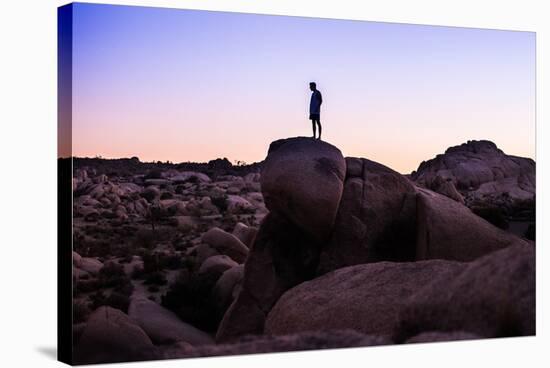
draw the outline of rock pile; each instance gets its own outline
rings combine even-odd
[[[75,250],[73,254],[75,360],[83,364],[137,360],[267,352],[531,335],[535,333],[535,243],[499,228],[476,214],[469,206],[482,202],[508,210],[534,198],[534,161],[505,155],[488,141],[468,142],[424,163],[408,178],[381,164],[362,158],[344,157],[337,147],[311,138],[297,137],[272,142],[260,173],[254,172],[239,176],[228,173],[212,177],[200,172],[169,170],[119,177],[80,168],[74,176]],[[228,165],[222,160],[211,165],[222,169]]]

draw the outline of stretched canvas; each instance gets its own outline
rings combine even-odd
[[[130,6],[73,3],[58,8],[58,111],[59,247],[58,251],[59,359],[72,365],[354,347],[365,346],[365,353],[380,346],[535,335],[535,34],[530,32]]]

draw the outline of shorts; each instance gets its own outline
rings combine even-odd
[[[318,113],[310,113],[309,118],[311,120],[320,121],[320,114]]]

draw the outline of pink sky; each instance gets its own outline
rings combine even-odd
[[[415,170],[420,162],[441,153],[448,147],[473,139],[492,139],[505,153],[535,158],[535,33],[287,17],[133,7],[78,4],[74,7],[73,60],[73,156],[100,156],[111,158],[138,156],[143,161],[206,161],[219,157],[250,162],[263,160],[270,142],[279,138],[312,134],[307,112],[310,93],[307,82],[316,80],[324,98],[321,114],[324,140],[338,146],[346,156],[366,157],[405,173]]]

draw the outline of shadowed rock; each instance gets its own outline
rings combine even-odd
[[[461,273],[440,276],[413,295],[407,302],[400,314],[398,327],[394,336],[398,343],[423,332],[436,331],[448,332],[460,330],[475,334],[481,337],[497,337],[531,335],[535,334],[535,246],[519,244],[492,253],[467,264]]]
[[[385,260],[400,261],[413,260],[415,256],[415,190],[413,185],[402,175],[381,164],[366,159],[346,157],[347,170],[343,193],[331,238],[321,254],[320,273],[351,265]]]
[[[157,359],[161,357],[150,339],[147,335],[133,320],[120,310],[109,307],[100,307],[91,315],[83,331],[78,344],[75,349],[74,356],[75,364],[87,364],[108,363],[154,359]]]
[[[285,293],[271,310],[265,323],[265,334],[289,334],[307,331],[342,329],[350,328],[368,334],[390,337],[398,321],[398,313],[409,297],[435,277],[454,274],[465,267],[463,263],[434,260],[432,261],[399,263],[383,262],[352,266],[340,269],[299,285]]]
[[[180,341],[184,341],[193,345],[201,345],[214,343],[213,338],[205,332],[201,331],[193,326],[182,321],[172,312],[164,308],[158,304],[144,297],[132,297],[128,311],[128,315],[144,330],[154,343],[161,344],[165,344]]]
[[[470,261],[489,253],[517,243],[527,243],[525,241],[496,227],[470,211],[467,207],[444,196],[422,188],[418,188],[417,205],[417,245],[416,256],[417,260],[436,258],[463,261]]]
[[[261,225],[245,265],[241,291],[227,311],[218,329],[216,341],[229,341],[247,334],[262,334],[264,325],[265,317],[271,308],[283,292],[303,281],[314,277],[318,261],[318,243],[282,215],[272,211],[265,218]]]

